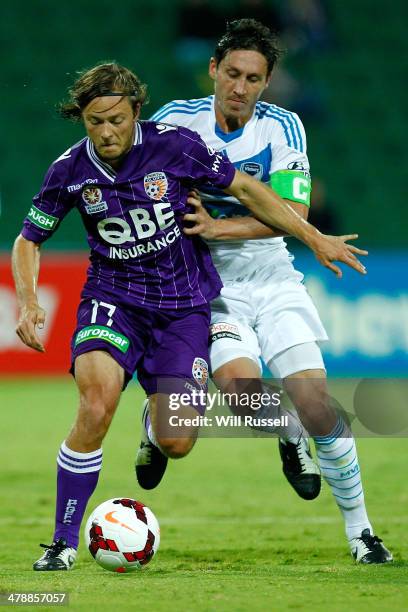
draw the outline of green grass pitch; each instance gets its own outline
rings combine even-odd
[[[161,547],[156,557],[143,571],[122,575],[106,572],[97,566],[83,544],[83,534],[78,560],[74,570],[66,573],[34,573],[30,567],[41,553],[39,542],[50,543],[53,525],[56,452],[76,412],[76,392],[73,380],[0,380],[1,423],[0,591],[65,591],[69,593],[71,610],[121,610],[256,611],[296,609],[309,610],[408,610],[407,464],[406,439],[360,440],[359,451],[369,513],[376,530],[395,555],[394,565],[367,567],[355,566],[349,554],[339,513],[326,485],[317,501],[301,501],[287,484],[281,472],[276,439],[200,439],[189,457],[171,463],[161,486],[153,492],[142,491],[136,485],[133,468],[135,449],[139,441],[141,390],[135,383],[125,392],[104,446],[104,465],[98,487],[88,507],[89,511],[106,499],[116,496],[135,497],[151,507],[161,523]]]

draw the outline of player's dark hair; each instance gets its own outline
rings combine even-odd
[[[226,32],[217,43],[214,54],[215,59],[218,65],[229,52],[235,50],[253,50],[258,52],[264,56],[267,61],[268,71],[269,76],[275,64],[283,52],[279,46],[277,37],[270,29],[254,19],[240,19],[227,23]]]
[[[72,86],[68,89],[69,97],[68,101],[60,103],[57,108],[59,114],[64,118],[78,121],[81,117],[83,109],[96,97],[120,94],[124,96],[129,96],[132,107],[135,111],[137,105],[142,105],[146,100],[147,86],[140,81],[137,75],[128,69],[114,62],[96,64],[93,68],[78,73],[79,76]]]

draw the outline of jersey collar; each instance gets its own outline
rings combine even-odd
[[[102,161],[97,154],[93,143],[88,136],[86,144],[86,149],[88,156],[92,162],[98,169],[102,174],[113,183],[117,175],[116,171],[108,164]],[[143,140],[143,136],[141,127],[138,121],[135,125],[135,132],[133,146],[142,144]]]
[[[226,133],[222,131],[216,120],[215,107],[215,94],[212,97],[212,107],[210,115],[210,124],[211,130],[213,130],[218,138],[224,142],[228,143],[241,137],[245,130],[247,133],[248,131],[256,121],[256,117],[255,108],[253,113],[251,117],[248,122],[238,129],[233,132]]]

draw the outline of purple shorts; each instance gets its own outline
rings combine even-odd
[[[210,317],[210,308],[208,304],[177,311],[155,311],[136,307],[132,309],[94,299],[83,299],[78,307],[76,328],[71,341],[71,372],[74,372],[74,360],[81,354],[96,350],[107,351],[125,370],[125,386],[137,370],[138,380],[148,395],[159,391],[165,393],[166,381],[173,381],[168,392],[174,392],[179,381],[180,393],[184,390],[184,380],[187,386],[191,383],[197,388],[205,389],[208,377],[208,344]]]

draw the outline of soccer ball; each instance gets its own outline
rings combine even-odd
[[[139,569],[150,561],[158,549],[160,541],[160,530],[158,522],[152,511],[141,502],[126,498],[114,498],[99,505],[88,518],[85,529],[85,538],[88,549],[98,564],[106,570],[123,573]]]

